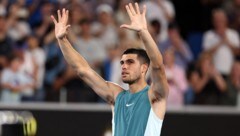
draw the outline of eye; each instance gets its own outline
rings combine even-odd
[[[123,65],[124,63],[124,61],[120,61],[120,64]]]
[[[134,60],[130,59],[128,61],[127,59],[127,64],[131,64],[134,63]]]

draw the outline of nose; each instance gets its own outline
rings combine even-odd
[[[123,70],[127,69],[127,65],[126,64],[122,64],[121,66],[122,70]]]

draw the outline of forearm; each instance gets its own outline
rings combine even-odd
[[[7,89],[12,89],[12,85],[11,85],[7,83],[3,83],[1,84],[2,88]]]
[[[226,84],[225,80],[220,76],[222,75],[217,75],[219,76],[214,77],[214,79],[218,88],[219,88],[221,92],[225,92],[227,87],[226,88]]]
[[[52,31],[48,33],[44,38],[44,45],[46,45],[54,41],[55,41],[55,36],[54,31]]]
[[[222,45],[222,42],[220,42],[216,44],[215,45],[207,51],[210,51],[208,52],[215,53],[218,48]]]
[[[165,73],[165,68],[164,68],[162,56],[159,51],[156,44],[152,38],[150,34],[147,30],[143,30],[139,32],[140,37],[141,37],[145,47],[147,53],[150,59],[151,63],[151,67],[152,71],[151,70],[152,82],[152,90],[155,97],[155,98],[160,99],[166,99],[168,95],[169,89],[168,90],[168,85]]]
[[[193,82],[195,83],[192,83],[194,91],[197,93],[201,93],[203,88],[204,88],[209,80],[208,77],[203,77],[203,78],[196,81]]]
[[[180,47],[182,47],[178,49],[178,50],[180,54],[183,58],[185,60],[188,62],[192,61],[193,57],[193,56],[189,48],[186,46],[189,46],[182,41],[180,44],[181,44]]]
[[[158,48],[155,42],[151,36],[148,30],[141,30],[139,33],[140,36],[143,42],[147,53],[150,59],[153,70],[154,68],[158,68],[157,69],[162,67],[163,63],[163,61],[161,53],[160,53]]]
[[[177,73],[175,74],[179,76],[174,76],[173,81],[177,89],[182,92],[185,92],[187,88],[187,82],[184,77],[184,74],[182,73]]]
[[[84,58],[75,50],[74,49],[66,37],[65,37],[61,39],[58,39],[59,45],[64,57],[67,62],[78,74],[79,76],[79,74],[83,74],[85,70],[85,69],[90,68],[90,67]]]
[[[239,48],[235,46],[232,44],[228,44],[228,46],[229,46],[231,50],[234,55],[238,55],[239,53]]]

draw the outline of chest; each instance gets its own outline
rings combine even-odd
[[[149,111],[151,106],[148,98],[147,92],[143,93],[135,95],[129,94],[125,94],[120,101],[119,106],[117,107],[118,112],[117,113],[119,118],[121,118],[121,120],[125,120],[123,121],[127,123],[132,121],[130,120],[137,120],[139,121],[145,117],[148,117]]]

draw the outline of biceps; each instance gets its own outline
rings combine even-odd
[[[91,70],[86,72],[84,73],[86,74],[80,76],[86,84],[90,86],[94,91],[96,93],[105,100],[110,103],[112,103],[114,101],[115,97],[117,94],[121,89],[119,86],[112,83],[106,81],[95,72],[96,71]]]
[[[163,68],[156,69],[152,69],[152,86],[151,84],[153,93],[156,97],[167,97],[168,93],[168,85],[166,77],[164,68],[162,67]]]
[[[101,92],[106,92],[102,90],[108,90],[109,87],[108,86],[107,82],[102,78],[94,71],[93,70],[89,70],[85,72],[83,73],[85,74],[79,75],[87,85],[89,85],[96,93]]]

